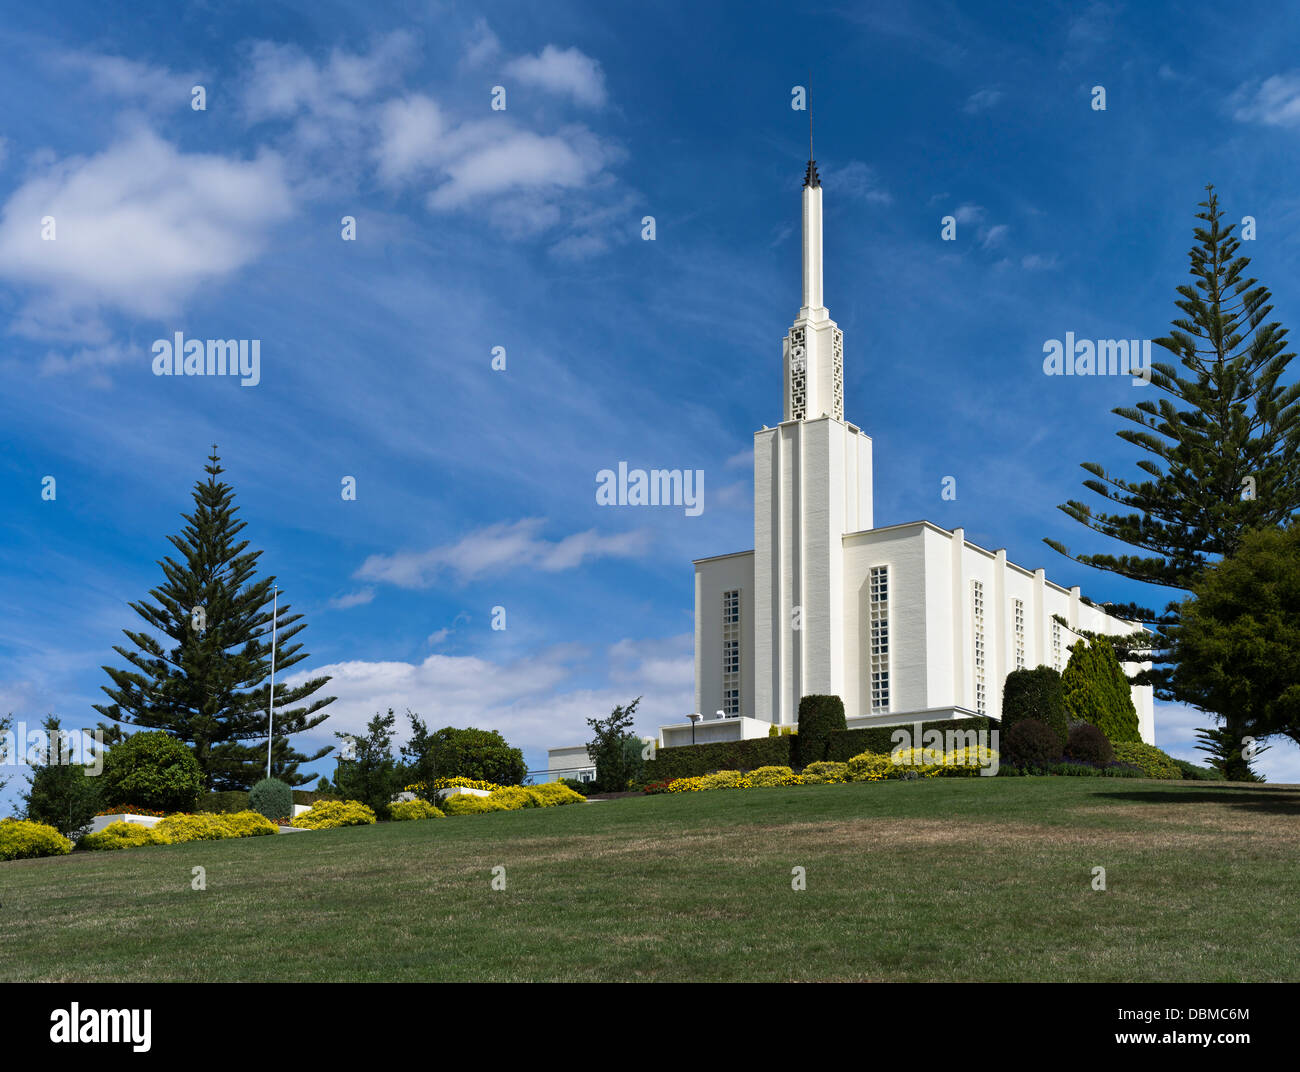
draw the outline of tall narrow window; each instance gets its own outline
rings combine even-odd
[[[737,716],[740,712],[740,590],[730,590],[723,593],[722,634],[723,667],[723,710],[727,716]]]
[[[982,583],[975,579],[973,583],[972,611],[973,619],[974,668],[976,710],[980,715],[986,712],[984,608],[984,589]]]
[[[889,636],[889,589],[888,566],[871,567],[869,604],[870,638],[871,713],[887,713],[890,707]]]
[[[1061,638],[1061,628],[1059,623],[1053,621],[1052,626],[1052,634],[1053,666],[1059,673],[1062,669],[1061,662],[1062,649]]]
[[[1023,600],[1015,599],[1014,604],[1014,637],[1015,669],[1020,670],[1025,669],[1025,638],[1024,605]]]

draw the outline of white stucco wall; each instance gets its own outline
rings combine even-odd
[[[723,628],[722,617],[723,595],[726,591],[740,589],[740,715],[751,715],[754,710],[755,641],[754,632],[755,613],[754,552],[749,551],[700,560],[695,563],[695,711],[710,718],[723,707]]]

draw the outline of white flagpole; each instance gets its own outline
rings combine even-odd
[[[268,745],[267,778],[271,778],[271,764],[273,733],[273,714],[275,671],[276,643],[276,628],[278,620],[278,585],[273,590],[273,626],[271,660],[270,697],[268,703]]]

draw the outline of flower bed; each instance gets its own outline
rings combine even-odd
[[[901,749],[887,755],[867,752],[854,756],[846,763],[824,761],[811,764],[799,775],[788,767],[763,767],[748,773],[733,770],[651,784],[644,789],[646,793],[680,793],[706,791],[716,789],[743,789],[884,780],[947,776],[971,776],[997,764],[998,754],[991,749],[971,747],[945,752],[935,749]]]

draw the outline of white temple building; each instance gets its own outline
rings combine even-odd
[[[830,693],[842,697],[850,728],[980,715],[1000,716],[1002,685],[1010,671],[1044,664],[1063,671],[1078,629],[1101,633],[1130,633],[1140,628],[1082,600],[1079,587],[1066,589],[1046,579],[1043,569],[1027,569],[1008,561],[1005,550],[987,550],[965,540],[963,528],[949,531],[927,521],[874,527],[872,440],[844,415],[844,338],[823,302],[822,189],[815,162],[809,161],[803,187],[803,302],[784,342],[784,420],[754,433],[754,549],[695,561],[695,705],[701,721],[661,728],[662,745],[766,736],[771,725],[794,726],[801,696]],[[1152,689],[1133,688],[1142,739],[1154,744]]]
[[[695,715],[659,730],[661,747],[768,736],[772,726],[795,727],[801,696],[835,694],[843,699],[849,728],[1001,714],[1002,685],[1010,671],[1044,665],[1063,671],[1078,629],[1099,633],[1130,633],[1141,627],[1085,602],[1077,586],[1068,589],[1047,580],[1043,569],[1027,569],[1009,561],[1004,549],[988,550],[966,540],[961,527],[950,531],[927,521],[874,527],[872,439],[844,417],[844,338],[823,302],[822,189],[815,161],[809,161],[802,192],[803,236],[803,302],[784,342],[783,421],[754,434],[754,548],[695,561]],[[1154,744],[1152,688],[1132,688],[1142,740]],[[552,776],[590,765],[581,746],[551,751]]]

